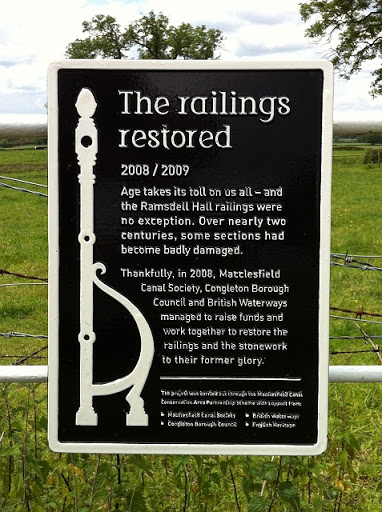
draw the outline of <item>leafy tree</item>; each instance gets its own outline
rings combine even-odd
[[[194,27],[188,23],[183,23],[178,26],[169,25],[169,18],[162,13],[156,14],[152,10],[150,13],[133,22],[124,31],[112,16],[98,15],[94,16],[90,22],[83,22],[83,32],[89,34],[85,39],[77,39],[68,45],[66,51],[66,56],[70,58],[83,58],[87,59],[102,58],[120,59],[127,58],[129,51],[134,50],[140,59],[213,59],[217,50],[221,47],[223,39],[222,33],[219,29],[209,28],[204,25]]]
[[[342,77],[348,79],[354,74],[360,71],[362,66],[365,61],[373,60],[382,56],[382,0],[332,0],[328,1],[318,0],[309,0],[300,4],[300,13],[303,21],[312,20],[312,24],[306,29],[306,36],[315,41],[324,41],[329,43],[330,49],[329,57],[340,71]],[[382,66],[373,71],[374,80],[371,86],[371,96],[382,94]]]
[[[374,146],[374,145],[382,143],[382,136],[381,134],[373,133],[368,133],[366,134],[358,135],[357,138],[357,142],[370,144]]]
[[[120,27],[113,16],[95,15],[90,22],[84,21],[82,24],[84,33],[89,33],[89,37],[82,39],[77,39],[72,43],[69,44],[66,50],[66,54],[69,58],[84,59],[94,59],[98,57],[116,59],[122,59],[126,50],[131,47]]]

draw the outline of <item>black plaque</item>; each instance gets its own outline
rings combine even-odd
[[[59,451],[175,453],[315,454],[325,450],[327,416],[329,235],[332,78],[331,66],[325,62],[267,64],[211,62],[85,62],[67,61],[50,66],[49,120],[50,170],[50,297],[49,434],[51,448]]]

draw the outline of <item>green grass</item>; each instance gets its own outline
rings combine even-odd
[[[357,154],[357,158],[344,156],[337,158],[338,153],[334,149],[332,188],[332,236],[331,249],[333,253],[364,255],[382,255],[382,207],[380,197],[382,190],[382,168],[363,165],[363,153]],[[382,314],[382,300],[381,273],[376,271],[364,271],[333,266],[331,270],[331,307]],[[343,356],[339,355],[331,357],[331,364],[379,364],[375,354],[348,354]],[[360,331],[350,322],[339,320],[331,320],[331,336],[361,335]],[[338,341],[331,344],[331,349],[337,351],[352,351],[372,348],[362,340],[357,342]],[[360,327],[369,334],[382,335],[380,327],[359,322]],[[377,266],[382,266],[382,259],[361,259]],[[342,313],[332,312],[338,316]],[[363,317],[370,320],[374,317]],[[344,316],[354,316],[345,313]]]
[[[43,278],[47,278],[48,268],[47,216],[47,198],[0,187],[0,269],[5,269],[9,272]],[[0,287],[0,332],[7,333],[11,331],[47,335],[47,286],[41,285],[28,286]],[[22,151],[0,151],[0,176],[9,177],[47,185],[46,152],[40,151],[24,150]],[[13,355],[26,355],[42,347],[43,340],[24,340],[20,338],[2,338],[0,340],[0,354]],[[0,178],[0,183],[46,193],[47,189],[24,184]],[[29,279],[21,279],[5,274],[0,277],[0,284],[35,282]],[[14,360],[7,358],[4,362]]]
[[[289,511],[320,512],[378,512],[381,508],[382,439],[380,433],[382,422],[382,384],[330,384],[329,443],[327,452],[319,457],[254,457],[160,456],[58,455],[48,451],[46,437],[46,385],[0,385],[0,437],[4,433],[0,446],[0,511],[55,511],[123,510],[160,512],[233,512],[238,510],[237,499],[243,512],[285,512]],[[382,255],[382,168],[362,165],[365,146],[355,150],[334,149],[332,208],[332,252],[371,255]],[[0,188],[0,267],[12,272],[47,277],[47,199]],[[0,332],[16,331],[47,334],[47,286],[26,287],[0,288]],[[382,314],[382,272],[331,267],[331,307]],[[47,184],[46,151],[0,151],[0,175]],[[32,353],[45,345],[45,341],[13,338],[0,338],[0,355]],[[381,364],[375,353],[344,354],[331,355],[331,364]],[[329,344],[332,351],[346,352],[371,349],[371,344],[363,340],[334,340]],[[331,336],[351,336],[361,334],[351,321],[331,319]],[[363,316],[358,325],[368,334],[382,335],[381,327],[363,322],[374,317]],[[0,284],[20,282],[16,277],[2,275]],[[0,364],[9,364],[13,359],[0,359]],[[372,263],[382,266],[377,258]],[[34,360],[38,365],[46,361]],[[355,315],[333,312],[345,316]]]
[[[47,169],[46,165],[47,157],[47,151],[43,150],[39,151],[25,149],[21,150],[8,149],[1,151],[0,160],[1,165],[5,165],[9,164],[13,166],[23,165],[28,166],[35,164],[45,167],[45,171],[43,175],[47,176]],[[18,171],[15,167],[13,172],[18,173]]]

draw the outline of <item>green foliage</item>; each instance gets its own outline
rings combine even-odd
[[[332,60],[334,65],[341,71],[341,76],[347,79],[352,75],[360,71],[364,62],[382,57],[382,3],[378,0],[332,0],[328,1],[314,0],[309,0],[300,4],[300,13],[303,21],[312,20],[312,24],[306,31],[306,36],[317,42],[324,40],[330,48],[328,57]],[[371,88],[371,95],[376,96],[382,94],[382,68],[378,67],[372,74],[374,78]]]
[[[269,509],[268,502],[264,497],[260,496],[257,496],[251,500],[248,505],[248,512],[268,512]]]
[[[131,48],[120,27],[113,16],[95,15],[90,22],[84,21],[82,24],[84,33],[88,33],[89,37],[82,39],[77,39],[72,43],[68,45],[66,52],[67,56],[74,59],[94,59],[98,57],[106,59],[122,59],[124,50]]]
[[[367,134],[358,135],[357,137],[357,141],[363,143],[367,143],[373,145],[378,144],[382,144],[382,134],[374,133],[365,133]]]
[[[25,146],[46,145],[47,143],[47,139],[43,137],[32,138],[10,137],[8,138],[4,138],[0,139],[0,148],[12,148],[17,146],[21,147]]]
[[[295,485],[294,485],[289,481],[285,481],[280,483],[278,491],[278,495],[281,503],[285,503],[290,509],[296,512],[300,512],[300,499],[298,490]]]
[[[124,31],[112,16],[98,15],[92,18],[90,22],[83,22],[83,32],[90,35],[84,39],[77,39],[66,48],[66,57],[73,58],[93,59],[99,57],[107,59],[122,59],[127,57],[130,50],[136,51],[140,59],[214,59],[215,52],[221,47],[223,36],[220,30],[212,28],[208,29],[203,25],[195,27],[188,23],[183,23],[176,27],[169,24],[169,19],[161,11],[158,15],[152,11],[133,22]]]
[[[381,158],[381,150],[379,149],[367,149],[365,152],[363,162],[365,164],[376,164],[380,162]]]

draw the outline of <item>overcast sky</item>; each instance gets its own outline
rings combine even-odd
[[[184,2],[180,0],[109,0],[10,0],[2,7],[0,19],[0,114],[16,113],[27,114],[44,114],[47,97],[47,68],[50,62],[64,59],[66,46],[77,38],[83,38],[81,21],[89,20],[96,14],[110,14],[123,26],[152,10],[166,14],[173,25],[188,21],[194,25],[202,24],[221,29],[225,36],[221,59],[228,60],[246,59],[289,60],[319,59],[325,57],[325,47],[312,45],[304,36],[305,25],[299,17],[299,0],[195,0]],[[373,63],[369,63],[362,72],[347,82],[335,77],[335,114],[342,115],[349,111],[372,117],[382,108],[382,97],[374,101],[368,93],[370,82],[370,72],[373,68]]]

